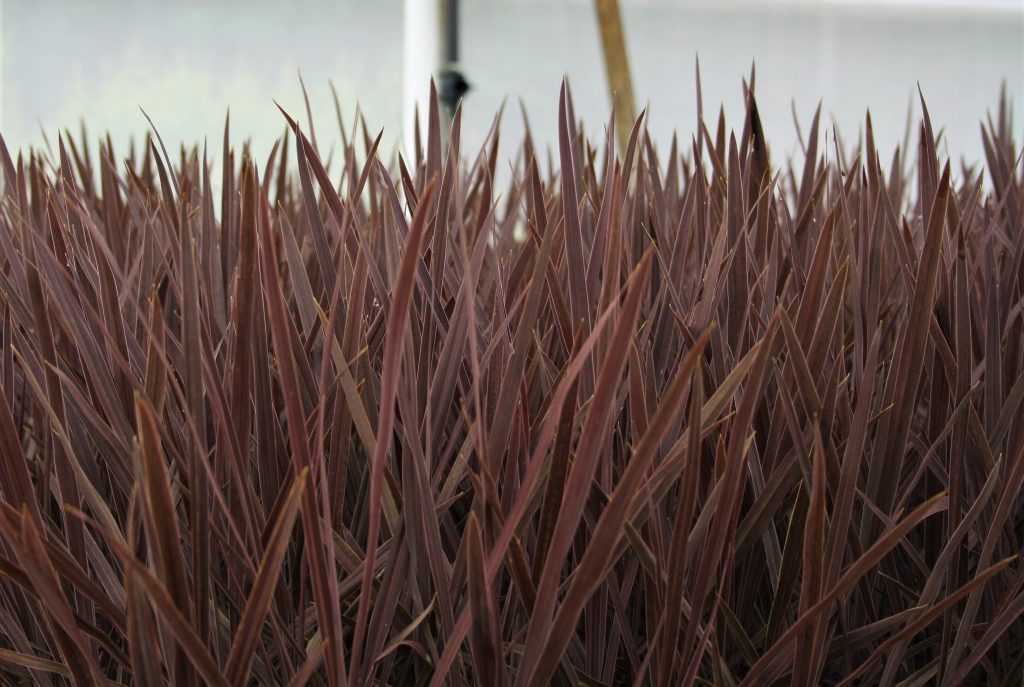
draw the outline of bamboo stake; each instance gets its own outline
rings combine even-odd
[[[595,8],[600,31],[610,97],[615,107],[615,121],[618,147],[621,154],[625,151],[629,135],[636,118],[636,110],[619,4],[618,0],[595,0]]]

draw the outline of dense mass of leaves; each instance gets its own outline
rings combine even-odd
[[[175,162],[157,139],[120,162],[107,139],[92,156],[87,136],[63,136],[53,151],[2,152],[0,223],[0,680],[13,684],[236,685],[1021,684],[1024,568],[1016,559],[1024,533],[1024,179],[1005,104],[982,129],[988,165],[954,171],[943,161],[925,109],[915,150],[900,149],[885,166],[876,152],[870,120],[852,148],[810,124],[801,161],[772,166],[750,79],[743,129],[732,135],[721,117],[684,146],[657,150],[639,121],[620,154],[612,130],[596,144],[584,138],[565,88],[560,98],[558,151],[536,156],[530,137],[500,154],[497,121],[482,151],[466,156],[459,146],[459,118],[443,133],[435,101],[420,150],[384,165],[364,122],[345,128],[338,155],[321,154],[308,126],[294,122],[266,162],[224,150],[183,149]],[[498,192],[495,174],[510,155],[512,174]]]

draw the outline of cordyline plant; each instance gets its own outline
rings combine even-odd
[[[6,684],[81,685],[819,685],[1019,685],[1024,664],[1024,567],[1017,560],[1024,534],[1024,181],[1005,103],[981,129],[988,166],[950,171],[924,109],[918,145],[882,166],[867,118],[863,139],[849,151],[835,136],[826,147],[815,113],[799,164],[772,167],[749,79],[743,129],[731,136],[723,119],[660,159],[640,120],[619,155],[612,126],[597,144],[584,138],[564,87],[559,104],[557,163],[541,163],[527,133],[500,193],[497,120],[481,152],[463,156],[456,113],[445,154],[435,97],[422,147],[386,167],[364,122],[345,130],[334,168],[295,120],[264,164],[231,150],[226,127],[218,182],[206,150],[186,149],[173,161],[157,138],[119,162],[107,138],[92,157],[86,135],[62,137],[56,152],[4,153],[0,213],[0,677]]]

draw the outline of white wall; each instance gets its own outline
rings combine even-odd
[[[109,128],[120,142],[146,129],[140,105],[152,116],[168,144],[209,138],[218,150],[225,111],[230,104],[236,143],[246,134],[264,153],[285,125],[272,100],[305,117],[296,73],[300,68],[312,96],[321,148],[338,138],[327,79],[337,85],[348,121],[358,99],[372,128],[385,127],[385,143],[392,150],[402,133],[402,0],[216,0],[89,0],[5,0],[0,18],[0,129],[12,147],[40,143],[40,125],[53,139],[57,126],[75,127],[82,116],[93,133]],[[713,117],[722,102],[733,126],[742,125],[741,81],[756,58],[759,104],[774,156],[795,152],[791,103],[806,126],[819,98],[849,142],[858,137],[866,107],[871,109],[878,140],[886,155],[902,136],[907,111],[920,81],[936,126],[945,126],[950,153],[972,160],[981,158],[979,120],[996,104],[1001,82],[1006,81],[1021,130],[1024,114],[1024,3],[1018,0],[792,0],[784,1],[622,0],[637,97],[650,105],[650,127],[664,148],[676,129],[686,141],[695,127],[694,55],[701,54],[706,116]],[[479,143],[504,97],[508,96],[503,139],[506,153],[521,130],[517,97],[526,103],[535,137],[543,144],[555,140],[557,94],[562,73],[570,75],[577,111],[586,117],[589,130],[599,134],[607,114],[603,68],[590,0],[465,0],[462,32],[465,73],[474,87],[465,104],[466,145]]]

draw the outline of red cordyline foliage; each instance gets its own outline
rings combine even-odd
[[[747,87],[746,119],[736,136],[723,121],[659,155],[640,120],[620,156],[611,127],[596,145],[583,136],[564,87],[559,108],[558,172],[545,172],[528,134],[513,150],[511,179],[497,190],[498,125],[474,156],[460,151],[457,114],[445,155],[435,99],[423,150],[383,165],[365,123],[347,128],[332,167],[296,121],[263,165],[231,150],[227,128],[216,168],[205,150],[183,149],[175,162],[156,139],[121,162],[106,139],[94,159],[86,137],[63,136],[56,151],[3,152],[3,199],[0,208],[0,678],[9,684],[140,685],[615,685],[1021,684],[1024,600],[1022,484],[1024,477],[1024,186],[1006,105],[981,128],[988,165],[954,172],[943,162],[925,109],[917,146],[882,166],[867,119],[864,136],[851,150],[811,122],[801,163],[772,167],[752,93]]]

